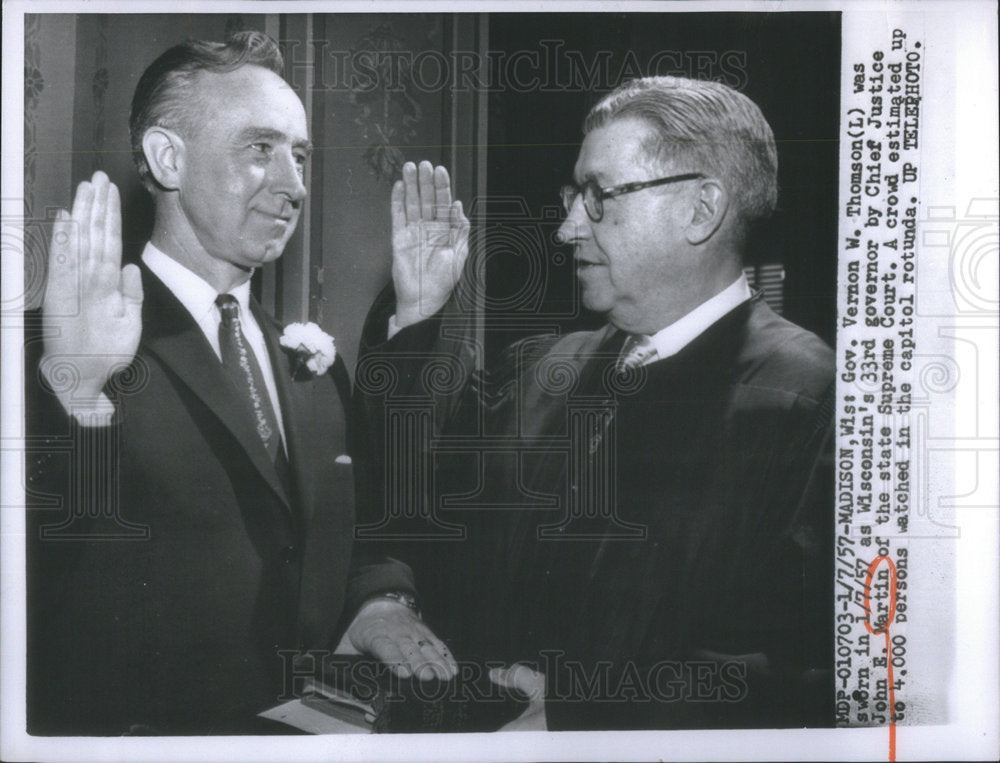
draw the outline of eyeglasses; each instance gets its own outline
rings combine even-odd
[[[703,178],[707,176],[700,173],[687,173],[646,181],[634,182],[603,188],[593,179],[588,180],[581,186],[572,183],[564,185],[560,190],[563,205],[568,215],[577,197],[582,191],[584,207],[590,219],[594,222],[600,222],[603,217],[603,200],[631,193],[651,187]]]

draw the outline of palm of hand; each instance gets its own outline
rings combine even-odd
[[[452,200],[449,175],[443,167],[432,168],[429,162],[422,162],[418,168],[410,162],[403,166],[403,178],[394,185],[391,200],[393,239],[393,278],[396,290],[398,323],[401,327],[430,316],[444,305],[460,277],[468,252],[469,223],[463,213],[461,203]]]
[[[43,305],[43,327],[45,338],[45,357],[42,370],[51,381],[54,374],[71,376],[75,393],[85,396],[97,395],[111,374],[130,363],[137,349],[141,333],[142,288],[139,271],[133,264],[121,269],[121,223],[119,193],[103,173],[97,172],[90,183],[81,183],[74,200],[72,216],[61,210],[54,226]]]
[[[397,298],[400,302],[419,301],[423,291],[439,282],[443,282],[448,293],[457,280],[466,256],[467,240],[452,222],[440,220],[419,220],[415,222],[409,222],[399,230],[394,232],[393,247],[398,256],[394,258],[393,277],[398,287]]]

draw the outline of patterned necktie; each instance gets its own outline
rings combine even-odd
[[[253,417],[255,428],[274,462],[282,450],[276,416],[258,362],[246,339],[241,327],[239,302],[231,294],[220,294],[216,300],[221,316],[219,331],[219,341],[223,365],[237,388],[241,391]]]
[[[648,360],[653,359],[657,356],[657,351],[650,338],[645,335],[629,335],[624,344],[616,365],[616,371],[619,373],[638,368],[645,364]]]

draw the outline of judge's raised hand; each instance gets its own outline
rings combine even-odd
[[[95,405],[107,380],[117,370],[129,364],[134,357],[141,333],[142,286],[139,269],[134,265],[121,266],[121,206],[118,190],[103,172],[97,171],[91,180],[80,184],[74,199],[72,214],[60,209],[55,222],[49,256],[43,308],[44,353],[41,369],[51,383],[54,374],[72,374],[74,384],[53,384],[62,405],[69,413]]]
[[[443,166],[433,167],[430,162],[422,161],[418,168],[410,161],[403,166],[403,178],[393,186],[391,202],[393,237],[393,265],[392,270],[397,302],[396,325],[401,328],[431,316],[445,304],[459,279],[468,254],[469,222],[463,213],[461,201],[452,201],[449,174]]]

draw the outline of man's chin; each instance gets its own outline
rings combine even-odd
[[[245,260],[248,267],[254,268],[262,266],[275,261],[281,257],[287,244],[287,240],[283,239],[266,243],[259,249],[255,251],[246,253]]]
[[[613,309],[614,305],[612,301],[604,297],[604,295],[596,294],[584,287],[581,296],[581,304],[588,310],[593,312],[605,314],[609,312]]]

